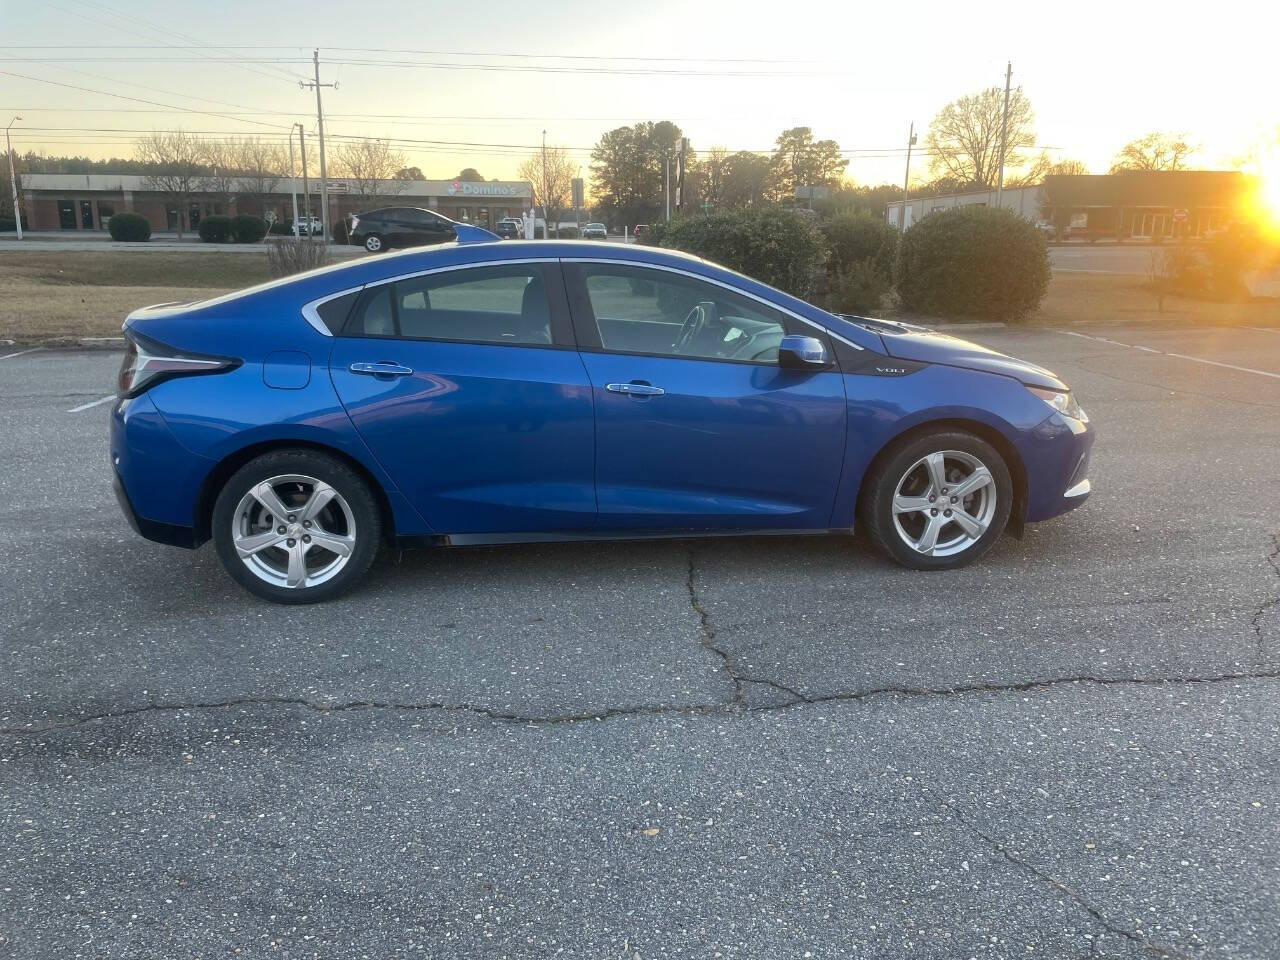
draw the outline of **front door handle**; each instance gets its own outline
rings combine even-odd
[[[647,383],[636,382],[628,383],[610,383],[606,385],[606,391],[640,397],[655,396],[662,396],[666,391],[662,388],[653,386]]]
[[[357,362],[350,364],[349,368],[352,373],[385,377],[399,377],[411,375],[415,372],[412,368],[388,361],[380,361],[378,362]]]

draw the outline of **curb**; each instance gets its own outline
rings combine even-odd
[[[126,339],[122,337],[62,337],[31,341],[16,342],[12,340],[0,339],[0,345],[5,347],[38,348],[48,350],[97,350],[101,351],[124,350]]]

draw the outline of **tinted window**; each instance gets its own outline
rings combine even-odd
[[[359,290],[328,301],[317,308],[317,312],[321,320],[331,333],[338,334],[344,326],[353,305],[359,297]]]
[[[375,288],[365,295],[347,332],[359,336],[397,336],[406,338],[542,345],[551,344],[550,313],[542,272],[538,266],[521,264],[456,270],[403,280]]]
[[[750,299],[735,294],[722,287],[664,271],[625,266],[585,265],[582,272],[587,297],[604,349],[609,351],[776,363],[778,347],[786,331],[782,315]]]

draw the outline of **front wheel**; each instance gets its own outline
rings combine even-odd
[[[381,521],[376,501],[366,481],[348,465],[330,455],[308,450],[285,450],[261,455],[243,466],[226,482],[215,502],[212,518],[213,539],[222,565],[235,580],[255,595],[278,603],[306,603],[329,599],[346,591],[365,574],[374,559],[381,539]]]
[[[873,542],[901,565],[924,571],[962,567],[988,552],[1006,527],[1012,504],[1012,482],[1007,464],[990,444],[975,435],[959,431],[939,431],[919,436],[896,447],[874,465],[865,484],[861,507],[862,519]]]

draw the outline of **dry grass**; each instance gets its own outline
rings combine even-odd
[[[133,309],[155,303],[206,298],[269,279],[266,254],[180,253],[141,253],[104,250],[87,252],[16,252],[0,256],[0,338],[25,343],[92,337],[118,336],[123,318]]]
[[[1261,300],[1238,303],[1222,303],[1165,295],[1163,311],[1159,310],[1156,297],[1142,287],[1148,278],[1142,276],[1071,273],[1054,273],[1048,292],[1032,322],[1048,325],[1058,325],[1082,322],[1115,322],[1152,321],[1206,325],[1251,325],[1274,324],[1280,317],[1280,302]]]

